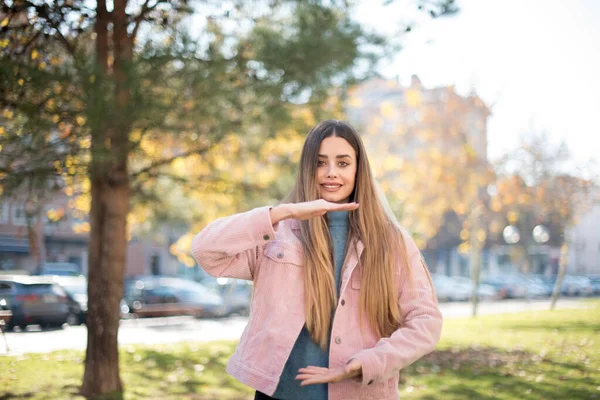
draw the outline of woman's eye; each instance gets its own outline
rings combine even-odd
[[[318,166],[322,166],[326,164],[325,163],[324,161],[318,161],[317,164]]]
[[[342,167],[344,167],[350,165],[346,162],[343,162],[343,161],[338,164]]]

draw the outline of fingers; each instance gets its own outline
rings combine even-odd
[[[331,381],[323,377],[319,377],[321,378],[297,378],[297,380],[301,380],[300,386],[305,386],[315,384],[319,384],[328,383]]]
[[[336,382],[344,379],[345,374],[343,370],[339,369],[330,369],[321,367],[311,366],[306,367],[298,369],[298,374],[295,379],[301,381],[301,386],[316,384]]]
[[[313,366],[309,366],[305,368],[301,368],[297,371],[300,373],[315,374],[321,374],[326,373],[330,370],[328,368]]]
[[[355,202],[351,202],[353,203],[339,203],[341,204],[335,203],[328,203],[328,207],[327,211],[348,211],[355,210],[359,208],[359,204]]]

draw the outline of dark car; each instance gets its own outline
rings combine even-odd
[[[227,278],[220,278],[206,277],[200,281],[200,283],[214,290],[222,296],[225,308],[225,313],[227,316],[234,315],[240,315],[245,316],[249,315],[251,298],[252,298],[253,286],[252,282],[246,280]]]
[[[44,327],[53,326],[61,327],[67,320],[69,313],[69,301],[66,293],[62,287],[56,283],[40,277],[26,276],[16,276],[12,277],[4,277],[0,278],[0,298],[6,301],[6,308],[12,312],[12,317],[7,325],[7,329],[11,330],[15,327],[25,328],[25,326],[36,324]]]
[[[219,317],[224,315],[226,311],[221,297],[214,291],[196,282],[178,278],[154,277],[143,277],[132,280],[126,281],[124,300],[129,313],[138,317],[158,317],[180,315],[190,315],[198,318],[203,317]]]
[[[69,300],[69,306],[70,310],[67,323],[70,325],[78,325],[86,323],[88,306],[87,279],[83,276],[73,277],[75,276],[60,276],[54,278],[66,292]]]
[[[81,270],[76,264],[64,262],[48,262],[43,264],[42,264],[39,271],[39,275],[64,276],[81,276]]]

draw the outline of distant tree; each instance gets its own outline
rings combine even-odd
[[[559,264],[558,278],[553,296],[552,307],[556,302],[566,267],[565,255],[570,245],[568,231],[590,207],[598,190],[598,181],[593,176],[589,166],[576,166],[565,144],[554,146],[545,134],[534,134],[527,137],[517,149],[509,152],[496,163],[498,178],[496,185],[496,193],[492,196],[490,206],[493,216],[491,226],[491,238],[497,243],[505,243],[501,233],[507,225],[513,225],[519,230],[520,239],[514,246],[513,254],[520,263],[522,272],[529,272],[531,268],[530,248],[537,245],[531,233],[536,225],[543,225],[548,228],[548,245],[561,248],[562,255]]]

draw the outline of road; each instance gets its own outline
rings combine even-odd
[[[172,343],[190,341],[232,340],[239,338],[247,322],[247,317],[234,317],[223,319],[204,319],[200,320],[189,317],[169,317],[132,320],[122,320],[119,331],[119,345]],[[11,355],[46,352],[63,349],[86,349],[87,331],[86,326],[65,326],[64,329],[42,330],[36,326],[30,326],[23,332],[10,332],[5,334],[10,350],[7,354],[4,341],[0,338],[0,355]],[[543,310],[549,308],[549,299],[528,301],[518,300],[507,300],[495,302],[484,302],[479,305],[479,315],[503,313],[510,313],[529,310]],[[440,308],[445,318],[457,318],[470,316],[472,307],[470,303],[441,303]],[[586,302],[578,299],[560,299],[557,304],[557,308],[574,308],[587,307]]]

